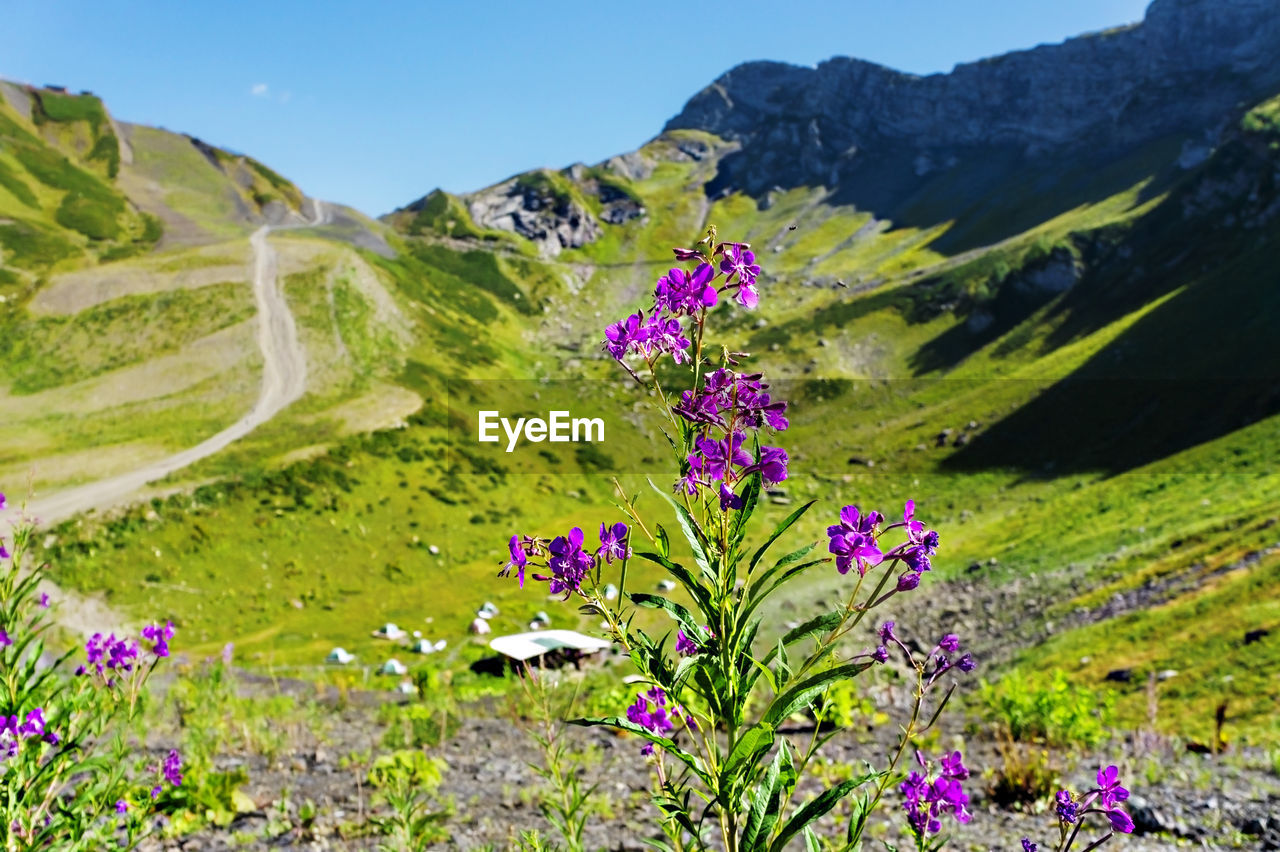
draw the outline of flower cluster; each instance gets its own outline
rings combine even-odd
[[[621,361],[628,354],[641,354],[646,361],[661,354],[671,355],[675,363],[680,364],[690,360],[687,351],[691,344],[678,320],[655,313],[647,316],[641,311],[607,327],[605,348],[616,360]]]
[[[678,628],[675,650],[680,656],[693,656],[705,652],[704,644],[714,637],[714,633],[706,627],[696,629],[692,637],[682,628]]]
[[[159,768],[152,766],[152,771],[157,771],[161,778],[162,782],[166,782],[175,787],[181,786],[183,779],[181,771],[182,763],[179,751],[171,750]],[[158,798],[163,790],[163,783],[158,783],[149,791],[152,799]],[[117,810],[123,814],[124,810],[118,806],[122,803],[117,803]]]
[[[661,687],[655,686],[638,696],[635,702],[626,710],[626,718],[633,723],[658,736],[669,737],[674,732],[676,723],[683,722],[689,728],[697,730],[696,722],[679,704],[670,701],[665,691]],[[646,755],[654,754],[654,745],[648,742],[641,751]]]
[[[926,530],[923,523],[914,519],[915,503],[909,499],[905,504],[902,521],[880,528],[885,518],[878,510],[862,514],[857,506],[849,505],[841,510],[839,523],[828,526],[829,552],[835,556],[837,570],[844,575],[855,568],[862,577],[870,569],[887,561],[901,563],[906,569],[898,578],[896,590],[902,592],[913,590],[919,585],[922,573],[931,570],[931,558],[939,547],[939,538],[936,531]],[[882,550],[879,540],[883,533],[896,528],[905,529],[907,540],[887,551]]]
[[[158,658],[169,657],[169,649],[168,642],[173,638],[175,630],[171,620],[164,627],[153,624],[143,628],[141,632],[142,638],[152,643],[151,652]]]
[[[1065,844],[1059,848],[1069,849],[1088,814],[1095,813],[1104,816],[1110,825],[1110,831],[1107,835],[1092,843],[1089,848],[1095,848],[1116,833],[1132,833],[1135,827],[1132,817],[1120,807],[1120,803],[1129,798],[1129,791],[1120,784],[1118,767],[1113,765],[1098,769],[1096,778],[1098,786],[1077,796],[1065,789],[1057,791],[1054,801],[1060,832]],[[1028,838],[1022,838],[1023,852],[1036,852],[1039,846]]]
[[[113,633],[104,638],[101,633],[95,633],[86,644],[86,665],[79,666],[76,671],[76,675],[85,675],[92,669],[100,676],[104,676],[106,671],[129,673],[133,671],[139,655],[139,647],[136,641],[117,637]]]
[[[912,771],[899,788],[904,796],[903,806],[907,814],[908,824],[917,837],[939,833],[942,828],[941,816],[951,814],[958,823],[968,823],[972,816],[967,808],[969,797],[963,790],[960,782],[969,777],[969,770],[964,766],[961,753],[957,751],[941,757],[938,776],[930,780],[930,764],[921,752],[916,751],[916,759],[923,771]]]
[[[563,593],[565,598],[579,592],[589,573],[603,563],[610,564],[616,559],[624,560],[630,558],[629,529],[625,523],[618,522],[612,525],[601,524],[599,532],[600,546],[593,551],[584,547],[584,534],[580,527],[573,527],[567,536],[558,536],[549,540],[513,535],[508,544],[510,557],[498,576],[506,576],[515,570],[522,588],[526,571],[532,558],[545,565],[551,574],[533,573],[534,580],[549,581],[549,592],[554,595]]]
[[[17,715],[5,717],[0,715],[0,764],[17,756],[23,742],[33,739],[41,740],[54,746],[60,741],[55,733],[47,730],[43,709],[38,707],[25,714],[25,719],[20,722]]]

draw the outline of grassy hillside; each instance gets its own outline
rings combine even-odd
[[[1123,722],[1146,722],[1148,674],[1178,671],[1158,684],[1161,729],[1206,740],[1216,704],[1229,700],[1232,737],[1277,743],[1274,685],[1248,672],[1280,657],[1280,605],[1276,598],[1279,426],[1274,271],[1280,258],[1275,100],[1247,113],[1206,162],[1187,170],[1176,164],[1182,140],[1162,139],[1109,164],[1065,163],[1027,190],[1022,172],[999,197],[967,201],[961,172],[932,178],[890,218],[821,187],[711,198],[703,191],[729,147],[703,132],[666,133],[633,155],[594,167],[526,176],[540,193],[561,193],[602,222],[599,239],[545,258],[517,235],[476,225],[464,199],[437,192],[391,216],[393,257],[309,237],[279,241],[288,262],[285,289],[318,378],[299,404],[240,443],[174,478],[202,488],[105,520],[81,520],[55,530],[45,549],[61,582],[104,593],[113,605],[166,610],[204,653],[232,640],[255,662],[310,666],[339,643],[376,663],[383,653],[367,632],[387,619],[459,645],[474,607],[493,599],[511,629],[545,608],[563,625],[585,622],[494,575],[513,531],[550,532],[612,516],[609,469],[633,492],[664,472],[642,447],[608,447],[609,457],[513,464],[468,451],[448,402],[464,380],[575,379],[600,404],[634,407],[638,401],[598,346],[603,325],[643,303],[677,246],[715,222],[723,238],[751,241],[765,269],[759,315],[723,306],[716,318],[793,403],[792,475],[770,512],[809,497],[890,509],[910,495],[943,534],[942,579],[979,579],[989,589],[1052,588],[1025,616],[1006,600],[969,629],[1000,629],[1010,665],[1030,671],[1057,666],[1095,687],[1115,668],[1135,670],[1118,688]],[[46,394],[137,359],[164,357],[163,341],[144,336],[103,362],[83,358],[10,373],[10,386]],[[130,295],[57,319],[24,318],[23,342],[110,332],[115,312],[144,310],[157,295]],[[189,221],[228,221],[228,199],[176,180],[163,203]],[[182,296],[191,323],[234,320],[217,284]],[[179,161],[146,131],[133,130],[135,169]],[[265,203],[297,200],[249,163],[214,156],[207,166],[254,171]],[[806,594],[828,597],[840,578],[816,575]],[[773,615],[779,624],[811,604],[799,599]],[[395,429],[339,440],[336,436],[398,421]],[[1243,634],[1255,628],[1272,632],[1245,650]],[[610,203],[644,212],[610,221]],[[815,515],[803,531],[817,538],[828,517]]]

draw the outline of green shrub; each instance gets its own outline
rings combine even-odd
[[[111,205],[105,204],[100,199],[86,197],[78,193],[72,192],[65,196],[56,213],[55,219],[61,225],[84,234],[92,239],[99,240],[116,239],[122,233],[118,218],[118,210]]]
[[[982,682],[978,698],[987,716],[1001,726],[1016,743],[1040,742],[1055,746],[1095,746],[1107,740],[1114,719],[1115,695],[1108,690],[1095,690],[1071,684],[1064,672],[1055,669],[1047,678],[1027,675],[1020,672],[1011,673],[997,683]]]

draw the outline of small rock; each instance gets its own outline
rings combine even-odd
[[[1110,682],[1127,683],[1131,682],[1133,674],[1132,669],[1126,668],[1111,670],[1107,673],[1104,679]]]
[[[1264,629],[1258,629],[1249,631],[1244,634],[1244,644],[1247,645],[1260,641],[1270,634],[1270,630]]]

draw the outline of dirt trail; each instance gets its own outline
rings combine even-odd
[[[313,220],[299,225],[279,226],[262,225],[250,238],[253,254],[253,286],[258,312],[258,341],[263,357],[262,389],[253,408],[240,420],[197,445],[123,474],[33,499],[26,505],[26,516],[35,518],[41,526],[48,526],[90,509],[103,509],[120,504],[144,486],[218,452],[248,434],[303,395],[306,385],[306,356],[298,338],[296,325],[279,285],[276,253],[266,238],[273,229],[321,225],[327,223],[330,213],[322,201],[313,201]],[[103,602],[53,588],[50,583],[47,590],[60,604],[59,622],[71,630],[87,633],[119,622]],[[8,511],[10,518],[16,515],[16,507]]]

